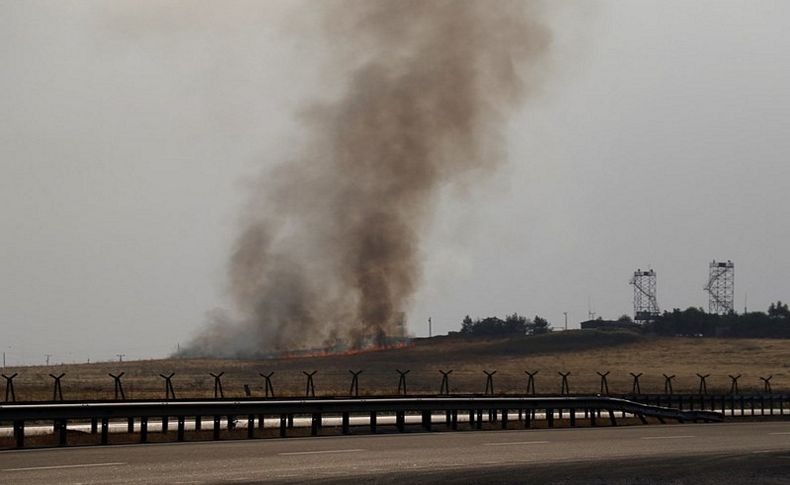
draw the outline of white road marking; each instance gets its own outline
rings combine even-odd
[[[343,453],[348,453],[365,451],[362,449],[342,449],[340,450],[329,450],[315,451],[293,452],[288,452],[278,453],[279,456],[309,455],[312,454],[320,454]]]
[[[126,465],[126,462],[109,462],[107,463],[77,464],[69,465],[64,465],[42,466],[34,467],[12,468],[4,469],[1,471],[6,472],[24,471],[45,470],[62,469],[77,468],[99,467],[112,466],[117,466]]]
[[[645,440],[649,440],[670,439],[678,439],[695,438],[695,436],[689,435],[682,435],[678,436],[661,436],[647,437],[643,437],[640,439]]]
[[[770,432],[769,435],[790,435],[790,432]]]
[[[484,446],[500,446],[519,445],[542,444],[550,443],[547,441],[523,441],[521,442],[501,442],[483,443]]]

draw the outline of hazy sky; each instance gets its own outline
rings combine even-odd
[[[164,356],[204,326],[207,311],[227,307],[226,266],[250,179],[288,156],[300,142],[298,111],[317,99],[329,99],[343,82],[325,74],[331,48],[316,33],[309,2],[120,2],[0,1],[0,344],[10,364],[41,363],[48,352],[56,362],[106,359],[123,352],[131,359]],[[531,100],[509,126],[509,165],[469,190],[448,187],[423,243],[424,280],[408,316],[413,334],[427,334],[426,318],[432,315],[435,333],[457,329],[464,315],[540,314],[559,327],[567,310],[572,328],[587,317],[588,307],[606,318],[632,312],[629,277],[637,267],[657,270],[660,308],[708,306],[703,289],[710,259],[732,259],[736,264],[736,308],[764,309],[775,299],[790,300],[790,203],[786,194],[790,176],[790,1],[586,1],[557,3],[546,18],[554,37],[543,93]]]

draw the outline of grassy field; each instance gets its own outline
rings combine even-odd
[[[631,392],[630,372],[644,373],[641,382],[643,393],[663,392],[664,374],[678,376],[673,383],[675,392],[696,392],[699,381],[695,374],[708,374],[708,392],[729,391],[729,374],[742,374],[739,384],[742,391],[762,390],[761,376],[773,375],[773,390],[790,390],[790,340],[756,339],[658,338],[624,332],[569,331],[540,336],[489,340],[464,340],[445,337],[418,340],[411,347],[345,355],[263,360],[220,360],[178,359],[10,368],[3,370],[5,374],[20,372],[15,384],[18,400],[47,400],[52,398],[52,380],[47,374],[65,372],[63,391],[65,399],[108,399],[113,397],[113,382],[108,373],[125,372],[123,380],[127,398],[161,398],[164,394],[164,381],[157,375],[175,372],[173,382],[177,397],[213,397],[213,379],[208,373],[225,372],[222,382],[226,397],[243,397],[243,385],[248,383],[254,396],[263,396],[263,380],[257,373],[275,373],[272,379],[277,396],[304,396],[306,379],[301,371],[316,371],[315,388],[317,396],[348,395],[351,376],[349,370],[360,370],[360,393],[368,395],[391,395],[396,393],[398,381],[397,369],[410,370],[407,380],[409,394],[436,394],[442,379],[439,370],[451,370],[450,387],[452,393],[483,393],[486,380],[483,370],[495,371],[494,384],[496,393],[525,393],[527,380],[526,371],[537,371],[537,393],[557,393],[561,390],[559,372],[571,372],[569,379],[572,393],[594,393],[599,391],[599,378],[595,371],[608,372],[611,393]]]

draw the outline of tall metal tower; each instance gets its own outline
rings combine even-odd
[[[645,322],[653,320],[659,315],[659,310],[657,302],[656,279],[656,274],[653,270],[643,271],[639,269],[635,271],[630,283],[634,288],[634,295],[633,299],[634,309],[634,321]]]
[[[735,275],[734,265],[733,261],[721,262],[714,261],[709,264],[709,278],[707,284],[704,289],[709,293],[709,312],[717,314],[726,314],[734,311],[734,297]]]

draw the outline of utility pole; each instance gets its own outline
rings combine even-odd
[[[3,368],[7,367],[6,366],[6,353],[4,350],[3,355]]]
[[[124,358],[125,354],[117,354],[115,355],[119,358],[119,362],[123,362],[123,356]]]
[[[568,312],[563,312],[564,318],[564,330],[567,331],[568,329]]]
[[[52,355],[53,354],[45,354],[46,360],[46,365],[49,366],[50,364],[50,359]]]
[[[432,337],[432,320],[430,316],[428,319],[429,339],[430,338]]]

